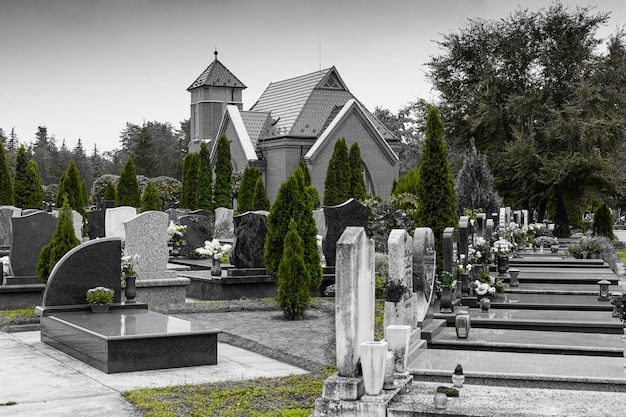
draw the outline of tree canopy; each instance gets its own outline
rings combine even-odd
[[[570,218],[577,216],[590,201],[615,192],[624,178],[617,174],[625,133],[626,90],[622,88],[626,79],[626,50],[621,31],[609,39],[607,53],[600,52],[601,39],[596,36],[597,29],[608,22],[608,13],[594,13],[592,7],[577,7],[572,10],[557,2],[547,8],[534,11],[519,9],[506,18],[495,20],[472,19],[456,33],[447,33],[439,43],[443,53],[429,61],[429,77],[440,94],[441,102],[439,106],[446,129],[446,139],[454,146],[469,149],[471,141],[475,142],[477,149],[486,154],[494,174],[497,190],[507,204],[538,210],[541,221],[546,208],[553,217],[557,236],[568,236]]]

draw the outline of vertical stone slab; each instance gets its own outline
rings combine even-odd
[[[454,227],[446,227],[443,232],[443,270],[448,272],[453,273],[453,269],[457,255],[456,242],[456,231]]]
[[[529,214],[528,210],[524,209],[522,211],[521,209],[522,217],[522,225],[524,226],[528,226],[529,224]]]
[[[124,223],[137,215],[137,211],[136,208],[128,206],[120,206],[122,207],[108,208],[105,212],[105,237],[117,237],[125,239],[125,230]]]
[[[0,246],[11,246],[12,242],[12,223],[11,218],[20,215],[21,210],[11,206],[2,206],[0,209]]]
[[[72,221],[76,237],[81,243],[83,240],[83,219],[82,214],[75,210],[72,210]]]
[[[169,216],[169,220],[172,221],[177,224],[180,217],[182,216],[190,213],[190,209],[180,209],[170,208],[165,211],[168,215]]]
[[[470,221],[468,216],[461,216],[459,221],[458,232],[459,236],[458,243],[458,248],[459,254],[466,255],[468,254],[468,249],[470,241],[469,242],[470,236],[470,227],[471,229]]]
[[[214,234],[211,219],[203,215],[193,215],[189,214],[181,216],[178,220],[179,225],[187,226],[183,239],[183,243],[181,247],[181,253],[185,256],[187,256],[198,248],[205,246],[205,241],[209,241],[213,239]]]
[[[486,226],[484,236],[485,239],[488,240],[492,238],[493,237],[494,229],[494,223],[492,219],[488,219],[486,222]]]
[[[108,287],[115,292],[114,302],[119,303],[121,299],[120,263],[121,242],[120,238],[104,238],[86,242],[70,250],[59,260],[51,272],[43,298],[43,306],[71,305],[86,304],[86,293],[88,289],[100,286]]]
[[[374,312],[375,304],[374,259],[375,255],[374,242],[367,237],[363,227],[346,227],[336,245],[336,295],[335,299],[336,339],[336,347],[338,374],[341,377],[358,377],[358,365],[360,357],[359,347],[360,343],[373,340],[374,336]]]
[[[498,230],[502,230],[506,228],[508,224],[506,212],[506,208],[500,208],[499,210],[498,223]]]
[[[231,256],[231,263],[237,268],[265,268],[264,257],[264,247],[266,235],[268,230],[267,221],[268,211],[249,211],[240,215],[234,216],[234,227],[235,235],[234,244]]]
[[[222,207],[215,208],[215,213],[214,234],[216,238],[221,239],[234,239],[234,225],[233,220],[234,210]]]
[[[522,215],[521,210],[514,210],[513,213],[513,220],[517,225],[521,225],[522,223]]]
[[[90,239],[93,239],[105,237],[105,208],[91,211],[87,211],[87,233]]]
[[[313,210],[313,217],[315,221],[317,231],[317,235],[322,237],[322,239],[324,239],[326,235],[326,222],[325,218],[324,209],[322,208],[318,208],[320,209]]]
[[[404,288],[405,292],[398,298],[390,300],[389,298],[385,301],[384,320],[384,326],[385,330],[389,325],[410,325],[415,329],[417,322],[416,315],[414,307],[417,297],[413,290],[413,238],[403,229],[395,229],[391,231],[388,240],[388,292],[390,288]],[[393,298],[397,295],[393,293]]]
[[[476,235],[478,237],[484,237],[485,230],[486,226],[487,217],[485,213],[479,213],[477,214]]]
[[[352,198],[342,204],[336,206],[324,207],[324,211],[326,228],[326,235],[323,241],[323,251],[327,266],[335,266],[336,254],[336,244],[342,234],[347,227],[367,227],[370,209]]]
[[[436,275],[436,255],[434,235],[432,229],[425,227],[419,227],[415,229],[413,239],[413,289],[416,295],[416,319],[418,324],[424,321],[434,293],[434,286]]]
[[[10,252],[10,260],[14,276],[36,276],[36,265],[39,261],[39,255],[43,247],[49,243],[56,228],[57,219],[48,212],[39,211],[24,216],[14,217],[11,218],[12,225],[13,239]]]
[[[167,229],[169,222],[169,217],[166,212],[154,211],[146,211],[128,220],[124,223],[126,239],[125,242],[125,250],[126,254],[131,255],[138,254],[139,258],[135,269],[140,279],[144,280],[170,278],[175,278],[177,273],[167,273],[167,264],[169,255]]]
[[[508,226],[513,220],[513,214],[511,208],[512,207],[507,206],[506,208],[505,206],[505,227],[509,227]]]

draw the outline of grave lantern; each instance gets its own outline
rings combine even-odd
[[[609,286],[611,282],[605,279],[598,281],[599,289],[599,293],[598,300],[601,301],[609,301]]]

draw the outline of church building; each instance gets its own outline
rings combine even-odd
[[[191,139],[188,152],[198,152],[202,141],[207,142],[214,162],[217,139],[223,133],[230,140],[233,172],[242,172],[248,166],[257,167],[264,178],[268,199],[273,202],[280,186],[294,171],[300,159],[304,159],[310,172],[313,183],[323,201],[324,183],[329,162],[337,139],[345,137],[347,148],[357,141],[360,149],[367,193],[385,199],[390,196],[393,180],[398,178],[401,142],[352,95],[335,67],[271,83],[252,107],[248,111],[243,110],[242,90],[247,87],[218,60],[216,51],[214,60],[188,88],[191,95]]]

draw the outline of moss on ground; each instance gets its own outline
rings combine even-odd
[[[2,310],[0,310],[0,328],[11,325],[36,324],[40,321],[38,316],[36,316],[33,307],[28,309]]]

